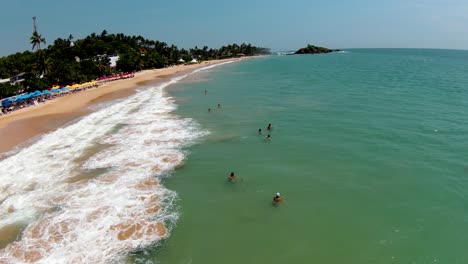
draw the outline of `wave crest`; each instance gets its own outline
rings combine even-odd
[[[194,143],[196,139],[206,134],[193,120],[175,115],[176,106],[171,98],[166,95],[163,88],[183,78],[179,77],[163,85],[142,91],[131,97],[92,114],[67,127],[61,128],[43,137],[36,143],[1,161],[0,186],[0,228],[16,223],[21,223],[25,226],[20,239],[5,246],[0,252],[0,262],[85,263],[117,260],[130,251],[152,245],[168,235],[168,227],[173,226],[178,216],[173,208],[176,193],[165,188],[159,182],[157,178],[166,174],[181,165],[186,155],[182,148]]]

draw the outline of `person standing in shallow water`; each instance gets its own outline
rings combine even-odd
[[[272,129],[272,125],[270,123],[267,127],[267,130],[271,130]]]
[[[205,89],[204,94],[207,95],[207,90],[206,91]]]
[[[259,129],[258,132],[259,135],[262,134],[262,129]]]
[[[218,103],[217,108],[221,108],[221,105],[219,104]]]
[[[273,203],[277,204],[278,203],[282,201],[282,196],[281,198],[279,191],[273,198]]]
[[[228,181],[233,182],[237,179],[237,178],[234,173],[235,172],[231,172],[229,176],[228,177]]]

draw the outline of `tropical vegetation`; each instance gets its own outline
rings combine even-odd
[[[269,49],[257,47],[250,44],[232,44],[215,49],[205,46],[201,48],[195,47],[187,50],[161,41],[147,39],[141,36],[129,36],[122,33],[110,34],[105,30],[100,34],[93,33],[81,39],[73,40],[72,34],[67,38],[59,38],[46,48],[41,49],[41,45],[46,43],[45,39],[38,33],[34,31],[30,39],[33,51],[20,52],[0,58],[0,79],[11,78],[21,74],[24,81],[13,86],[9,82],[0,84],[0,98],[2,98],[24,92],[47,89],[53,85],[66,85],[72,83],[79,83],[93,80],[99,77],[120,72],[130,72],[156,68],[160,68],[181,63],[181,59],[188,62],[195,58],[198,62],[209,60],[242,56],[248,56],[269,53]],[[109,56],[119,55],[116,67],[111,68]]]
[[[336,51],[340,51],[339,50],[335,50],[323,47],[311,45],[312,44],[308,44],[305,48],[302,48],[295,52],[294,54],[311,54],[324,53],[328,53]]]

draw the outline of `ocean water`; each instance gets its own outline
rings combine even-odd
[[[138,94],[117,102],[43,137],[35,143],[0,161],[0,262],[79,263],[107,262],[114,263],[375,263],[468,263],[468,165],[466,161],[468,126],[464,114],[468,106],[468,51],[400,49],[352,50],[342,53],[315,55],[263,57],[209,68],[184,77],[178,77],[163,85],[142,88]],[[272,205],[272,197],[279,191],[285,200],[276,206]],[[239,179],[235,184],[227,181],[229,172],[235,172]],[[265,131],[269,122],[274,126],[272,131]],[[268,133],[272,136],[270,142],[263,139]],[[265,132],[258,136],[259,127]]]
[[[168,82],[157,86],[142,88],[140,92],[124,100],[119,100],[112,104],[42,137],[32,145],[16,151],[0,162],[0,263],[121,263],[129,252],[148,247],[154,247],[163,238],[167,237],[178,217],[178,212],[173,208],[177,193],[162,186],[160,180],[168,175],[187,158],[184,148],[196,142],[198,138],[209,133],[191,119],[182,117],[174,113],[176,106],[171,98],[167,96],[163,88],[183,78],[179,76]]]
[[[179,106],[175,113],[195,120],[210,133],[198,144],[188,148],[189,158],[164,184],[178,193],[177,207],[180,217],[170,237],[143,259],[161,263],[357,263],[468,263],[468,124],[465,115],[468,109],[468,51],[376,49],[372,50],[350,50],[344,53],[259,58],[212,69],[192,76],[168,90]],[[277,191],[285,198],[279,206],[272,206],[272,198]],[[232,185],[226,179],[231,170],[242,180]],[[265,142],[266,127],[270,122],[273,126],[270,142]],[[264,132],[263,136],[256,133],[260,127]]]

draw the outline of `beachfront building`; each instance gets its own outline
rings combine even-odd
[[[25,72],[22,72],[10,78],[2,79],[0,79],[0,84],[7,83],[9,82],[12,86],[13,85],[23,82],[25,79]]]
[[[109,56],[110,63],[110,67],[113,68],[115,68],[117,65],[117,61],[121,58],[117,55],[113,56]]]
[[[11,78],[10,77],[10,82],[12,85],[20,83],[24,81],[25,79],[25,74],[27,73],[23,72],[21,73],[20,73]]]

